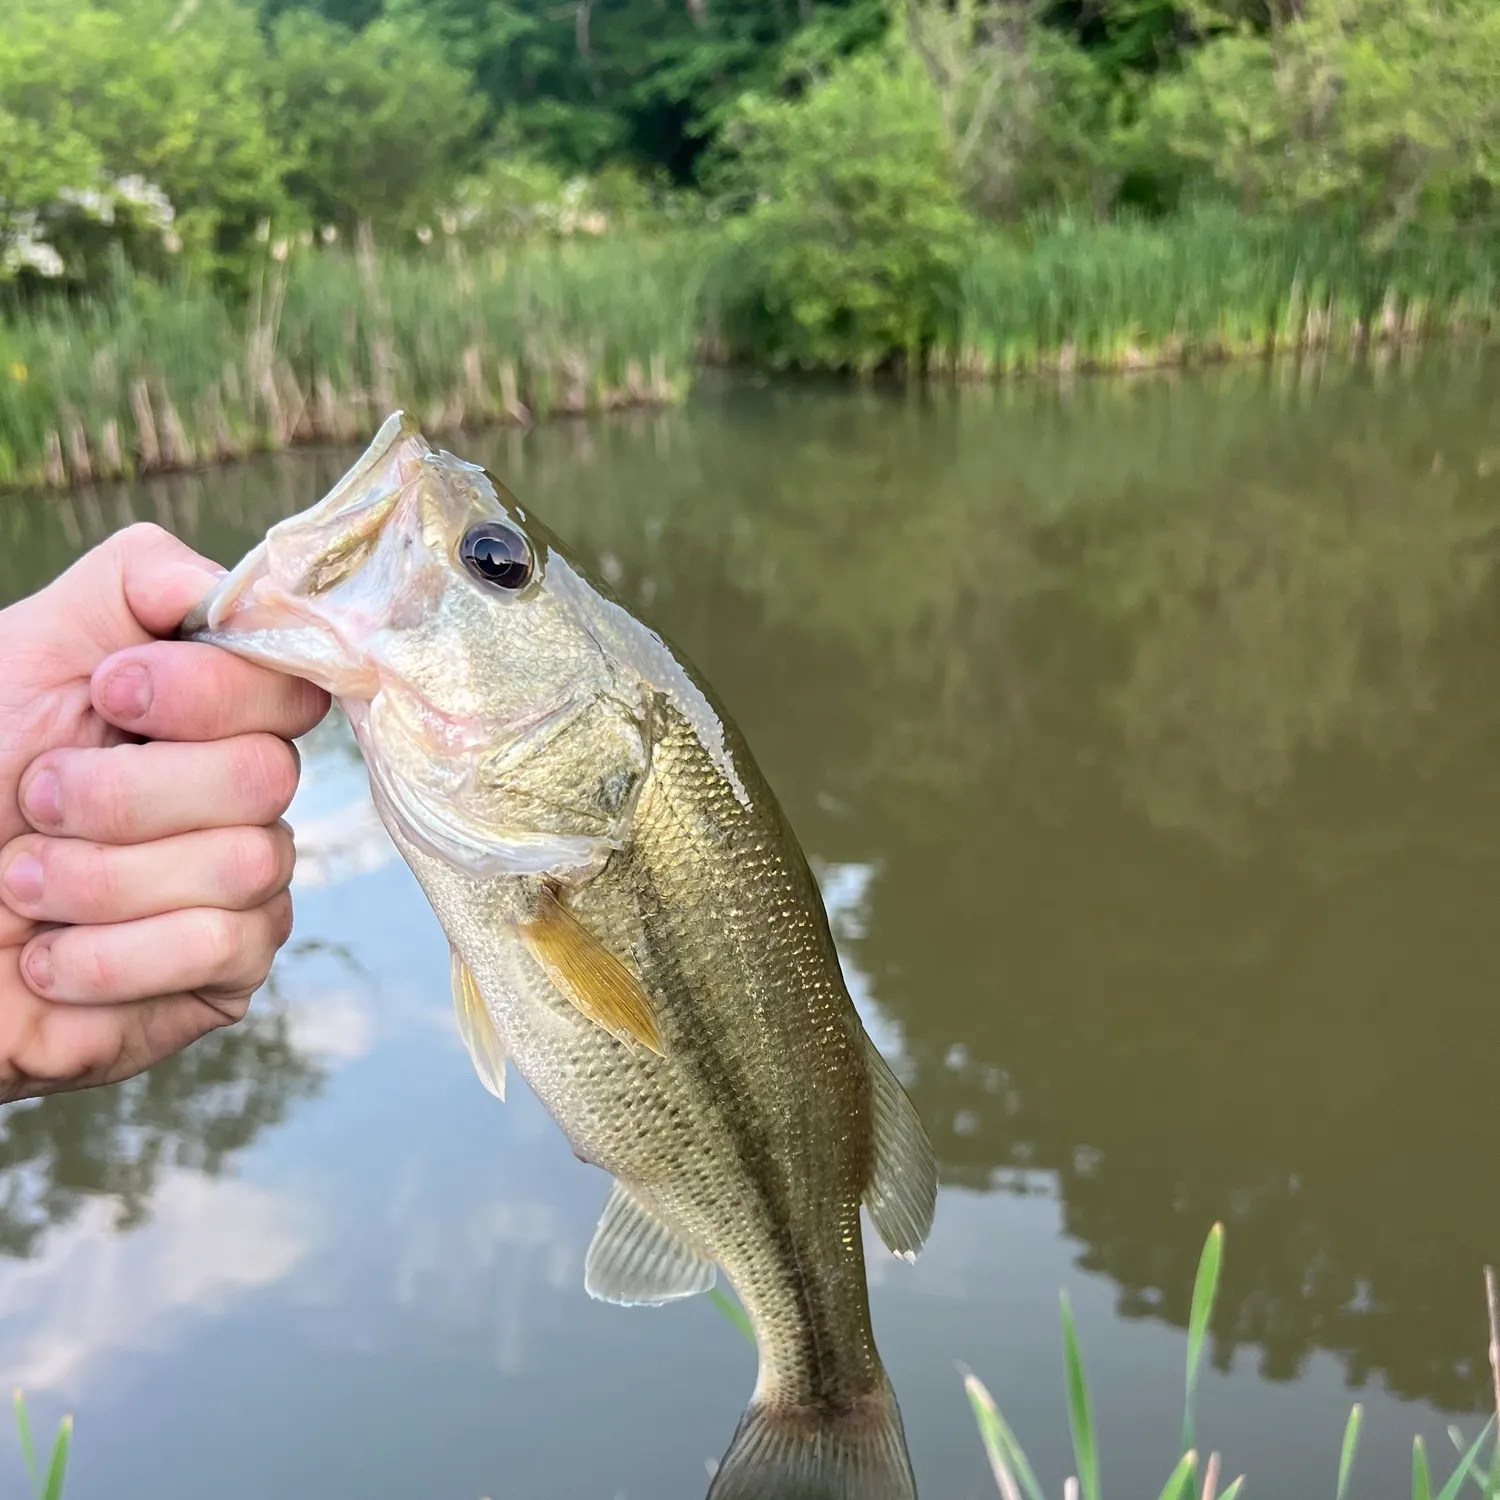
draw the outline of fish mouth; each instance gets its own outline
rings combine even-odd
[[[177,633],[180,639],[215,645],[273,670],[306,678],[343,700],[370,700],[381,690],[380,674],[368,651],[369,637],[383,625],[389,602],[379,590],[395,559],[385,558],[384,578],[361,590],[340,587],[371,566],[388,534],[412,531],[412,490],[430,450],[413,422],[399,410],[384,422],[361,458],[316,505],[277,524],[187,615]],[[338,592],[337,608],[328,596]]]
[[[303,677],[341,699],[372,699],[381,686],[374,664],[348,640],[333,617],[278,583],[270,566],[265,542],[246,556],[189,615],[178,632],[180,639],[217,646],[249,661],[287,675]]]

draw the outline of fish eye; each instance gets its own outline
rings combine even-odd
[[[533,572],[533,560],[530,546],[520,532],[508,525],[496,522],[485,522],[471,526],[460,542],[459,555],[466,568],[479,582],[511,591],[520,590],[530,579]]]

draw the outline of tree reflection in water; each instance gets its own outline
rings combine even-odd
[[[136,1229],[149,1218],[151,1197],[163,1175],[177,1167],[217,1176],[263,1131],[283,1120],[294,1104],[315,1094],[321,1083],[321,1069],[291,1046],[285,1016],[261,1013],[213,1035],[142,1076],[119,1085],[54,1096],[0,1110],[0,1255],[29,1256],[40,1250],[49,1231],[71,1222],[88,1199],[106,1197],[117,1203],[116,1229]]]

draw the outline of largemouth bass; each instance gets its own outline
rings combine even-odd
[[[502,1100],[509,1058],[585,1160],[614,1180],[586,1259],[586,1290],[611,1302],[654,1304],[708,1290],[722,1269],[756,1332],[760,1369],[752,1398],[710,1486],[710,1500],[910,1500],[915,1491],[899,1410],[872,1337],[860,1224],[861,1203],[887,1248],[912,1260],[928,1235],[937,1192],[933,1151],[913,1105],[865,1033],[845,988],[819,890],[785,817],[737,731],[688,662],[589,578],[545,526],[482,469],[430,447],[398,412],[324,501],[274,527],[185,623],[183,634],[323,685],[338,699],[357,737],[379,814],[435,911],[452,947],[452,985],[459,1029],[481,1080]]]

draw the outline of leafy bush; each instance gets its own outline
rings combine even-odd
[[[1135,144],[1140,161],[1178,170],[1188,187],[1232,194],[1247,211],[1344,213],[1386,238],[1415,220],[1436,223],[1480,216],[1492,208],[1500,176],[1500,10],[1489,0],[1311,0],[1295,20],[1262,36],[1242,27],[1227,31],[1197,49],[1180,75],[1160,81],[1149,96]]]
[[[906,55],[881,50],[844,61],[797,100],[745,99],[728,131],[732,156],[723,168],[723,181],[749,208],[728,226],[728,253],[720,272],[725,332],[731,347],[779,367],[872,369],[896,354],[914,356],[931,340],[950,302],[969,221],[964,210],[935,90],[920,66]]]
[[[437,42],[415,20],[380,18],[356,33],[305,10],[291,10],[279,17],[274,27],[270,78],[276,102],[274,113],[291,196],[307,206],[319,223],[351,231],[360,220],[382,229],[416,226],[451,188],[470,156],[483,111],[467,73],[447,60]]]
[[[1113,144],[1108,78],[1097,61],[1065,33],[1040,22],[1027,5],[984,0],[904,0],[905,43],[925,67],[939,96],[946,131],[965,193],[978,212],[1009,218],[1025,211],[1107,207],[1116,185],[1111,160]]]

